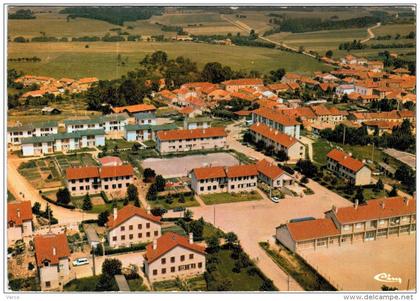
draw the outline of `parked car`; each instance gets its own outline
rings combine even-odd
[[[280,199],[277,197],[273,197],[272,196],[271,201],[275,203],[279,203]]]
[[[173,212],[176,212],[185,211],[185,208],[183,207],[177,207],[173,209]]]
[[[73,266],[80,266],[84,265],[89,264],[89,260],[86,258],[78,258],[72,262]]]

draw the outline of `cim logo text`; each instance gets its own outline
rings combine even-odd
[[[381,282],[394,283],[402,283],[402,279],[399,277],[392,277],[391,274],[386,273],[384,272],[385,273],[380,273],[374,276],[374,279]]]

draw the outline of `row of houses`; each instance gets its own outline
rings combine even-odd
[[[198,194],[221,193],[221,192],[236,193],[253,191],[257,189],[257,181],[259,180],[274,188],[278,188],[291,185],[294,183],[294,178],[289,174],[276,165],[265,160],[261,160],[256,164],[229,166],[231,167],[219,166],[215,166],[196,168],[190,172],[191,182],[191,187],[194,192]]]
[[[358,242],[363,242],[380,239],[415,233],[416,229],[416,207],[415,200],[402,197],[392,197],[386,198],[369,200],[364,204],[360,204],[356,201],[354,206],[339,208],[334,207],[325,213],[325,217],[321,219],[307,218],[293,220],[281,225],[276,228],[276,239],[293,252],[299,252],[306,249],[319,249],[324,248],[337,247]]]

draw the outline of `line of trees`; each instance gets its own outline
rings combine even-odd
[[[20,9],[15,12],[16,13],[8,14],[8,19],[36,19],[36,17],[30,9]]]

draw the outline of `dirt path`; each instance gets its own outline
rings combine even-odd
[[[375,35],[372,30],[373,29],[377,28],[382,25],[381,24],[379,21],[376,25],[371,27],[367,29],[368,37],[365,39],[361,41],[361,43],[365,43],[374,38],[375,38]]]
[[[7,161],[7,187],[10,192],[14,195],[17,200],[30,200],[32,204],[38,201],[41,205],[41,209],[44,210],[46,206],[47,202],[41,197],[36,189],[30,184],[28,180],[23,177],[17,170],[19,163],[24,160],[18,159],[9,158]],[[56,205],[50,204],[53,214],[58,220],[60,224],[72,224],[76,222],[80,222],[87,219],[93,219],[97,218],[97,214],[85,213],[77,211],[70,210]]]

